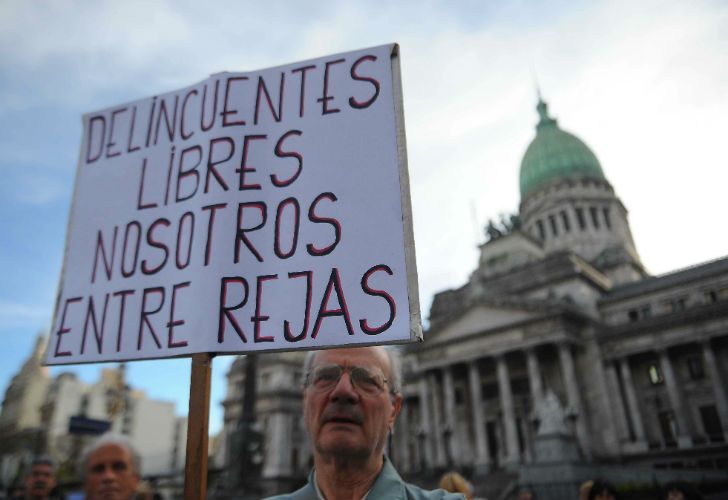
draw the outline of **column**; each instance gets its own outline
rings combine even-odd
[[[577,383],[577,377],[575,369],[570,345],[566,343],[560,343],[558,347],[560,362],[565,385],[567,392],[568,405],[576,414],[576,431],[579,443],[581,444],[585,457],[591,458],[591,442],[586,423],[586,416],[583,411],[580,395]]]
[[[684,411],[682,399],[677,382],[668,353],[666,349],[661,349],[657,351],[665,385],[673,412],[674,412],[678,429],[677,441],[680,448],[690,447],[692,444],[689,434],[690,430],[687,417]]]
[[[435,466],[434,453],[434,447],[432,421],[431,408],[430,387],[428,384],[428,379],[424,374],[420,381],[419,389],[420,403],[420,434],[423,438],[421,443],[423,448],[419,450],[424,456],[426,467],[431,468]]]
[[[519,425],[518,426],[523,437],[524,446],[523,457],[523,463],[532,463],[534,455],[533,450],[532,442],[534,436],[532,435],[531,428],[532,427],[529,419],[524,417],[517,421]]]
[[[443,419],[440,401],[440,393],[439,382],[438,384],[436,373],[433,371],[428,374],[428,381],[430,385],[433,408],[433,431],[435,443],[435,464],[438,466],[444,466],[446,462],[445,455],[443,433]]]
[[[475,468],[476,474],[486,474],[490,468],[490,457],[488,453],[488,446],[482,399],[480,374],[478,367],[477,360],[468,363],[468,373],[470,393],[471,409],[471,415],[475,438]]]
[[[453,366],[444,367],[443,374],[443,386],[445,406],[445,424],[448,432],[446,435],[448,441],[443,444],[446,448],[446,457],[454,464],[459,465],[461,462],[461,457],[458,427],[456,421],[455,390],[453,380]],[[448,466],[452,464],[448,463]]]
[[[396,457],[398,461],[397,468],[407,472],[411,470],[410,464],[411,462],[409,445],[410,431],[409,421],[411,408],[403,400],[403,407],[395,427],[397,432],[396,433],[393,440],[396,444],[397,450]]]
[[[265,437],[268,442],[264,449],[265,455],[263,469],[261,473],[263,477],[268,478],[290,477],[293,471],[292,470],[290,446],[293,438],[292,433],[292,416],[283,412],[278,411],[271,414],[268,421],[268,431]]]
[[[526,348],[527,365],[529,380],[529,384],[532,396],[534,410],[537,409],[543,400],[543,388],[538,359],[534,347]]]
[[[505,466],[518,464],[519,460],[518,438],[514,410],[513,396],[511,389],[509,373],[505,355],[501,355],[497,357],[497,373],[502,411],[506,446],[505,462]]]
[[[615,364],[619,367],[624,387],[627,403],[629,419],[634,433],[635,440],[640,443],[645,443],[645,432],[641,414],[631,374],[631,370],[628,357],[621,361],[615,361]]]
[[[725,439],[728,440],[728,400],[726,399],[725,386],[719,371],[718,365],[709,340],[705,340],[702,344],[702,351],[706,364],[707,372],[714,390],[717,410],[720,417]]]
[[[616,421],[620,441],[624,441],[635,438],[631,434],[627,419],[627,415],[622,396],[617,376],[615,365],[613,361],[607,361],[605,365],[605,371],[606,375],[609,400],[613,415]]]

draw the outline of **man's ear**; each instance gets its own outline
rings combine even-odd
[[[401,410],[403,401],[401,394],[395,394],[391,396],[393,408],[389,424],[391,427],[394,423]]]

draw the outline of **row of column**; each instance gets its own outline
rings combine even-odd
[[[444,416],[440,410],[436,395],[437,377],[435,371],[429,371],[420,380],[419,389],[421,428],[424,449],[420,451],[428,465],[444,464],[454,457],[461,457],[465,443],[460,441],[455,431],[457,424],[455,420],[456,411],[453,375],[453,365],[442,368]],[[478,359],[467,362],[467,377],[470,399],[470,416],[474,431],[472,448],[476,470],[483,473],[492,467],[487,433]],[[520,452],[517,423],[509,370],[505,353],[495,357],[497,378],[503,422],[503,440],[506,465],[520,463]],[[577,436],[586,456],[590,454],[590,438],[582,411],[582,406],[570,344],[563,343],[558,346],[559,359],[569,406],[577,416],[576,425]],[[536,349],[532,347],[525,350],[530,391],[535,409],[539,406],[544,397],[544,389]]]
[[[623,435],[628,435],[632,441],[645,446],[647,441],[643,416],[641,412],[630,365],[629,358],[614,359],[606,365],[607,376],[612,389],[610,392],[615,395],[614,399],[617,422],[621,429]],[[675,415],[675,421],[677,428],[677,443],[679,447],[687,447],[693,445],[690,436],[691,423],[690,415],[684,402],[682,392],[677,381],[672,363],[666,348],[657,350],[660,369],[663,375],[665,387],[670,405]],[[724,433],[728,438],[728,402],[719,368],[710,342],[706,340],[701,345],[701,350],[710,384],[713,388],[717,411],[721,421]],[[618,372],[621,379],[621,386],[624,392],[624,401],[621,396]]]

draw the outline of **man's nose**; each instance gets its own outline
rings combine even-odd
[[[116,475],[113,470],[111,466],[104,468],[102,474],[102,480],[107,481],[114,480]]]
[[[349,373],[343,373],[336,385],[330,393],[330,399],[333,401],[339,401],[354,402],[358,400],[359,396],[352,383]]]

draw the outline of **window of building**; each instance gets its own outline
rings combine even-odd
[[[635,322],[640,320],[647,319],[651,317],[651,305],[648,304],[628,310],[628,317],[630,322]]]
[[[692,380],[696,380],[703,379],[705,375],[702,359],[699,355],[694,355],[687,358],[687,364],[689,375]]]
[[[718,293],[714,290],[709,290],[704,292],[705,299],[706,303],[714,303],[718,301]]]
[[[664,302],[666,312],[670,313],[681,312],[685,310],[687,306],[687,301],[686,297],[677,297],[679,298],[674,298]]]
[[[553,236],[558,236],[558,229],[555,217],[554,215],[549,215],[548,217],[551,229]]]
[[[664,383],[664,378],[658,365],[653,363],[649,365],[648,370],[648,375],[651,385],[660,385]]]
[[[536,222],[539,235],[539,236],[541,240],[545,240],[546,238],[545,228],[542,220],[537,220]]]
[[[484,384],[481,388],[481,396],[483,400],[490,400],[495,399],[499,396],[497,384]]]
[[[717,409],[714,405],[700,406],[700,415],[704,431],[710,442],[723,442],[725,438]]]
[[[606,208],[603,208],[604,221],[607,228],[607,229],[611,229],[612,228],[611,221],[610,212],[608,207],[604,207]]]
[[[570,223],[568,215],[566,211],[561,211],[560,213],[562,220],[563,225],[565,232],[570,232],[571,230]]]
[[[522,395],[526,396],[530,394],[530,386],[528,378],[515,378],[511,380],[511,387],[513,395]]]
[[[651,306],[649,305],[645,305],[640,308],[640,314],[642,319],[650,318],[651,316]]]
[[[599,229],[600,226],[599,222],[598,211],[596,207],[590,207],[590,213],[592,222],[595,229]]]
[[[575,208],[576,215],[580,230],[582,230],[582,231],[586,229],[586,222],[583,209],[581,208]]]

